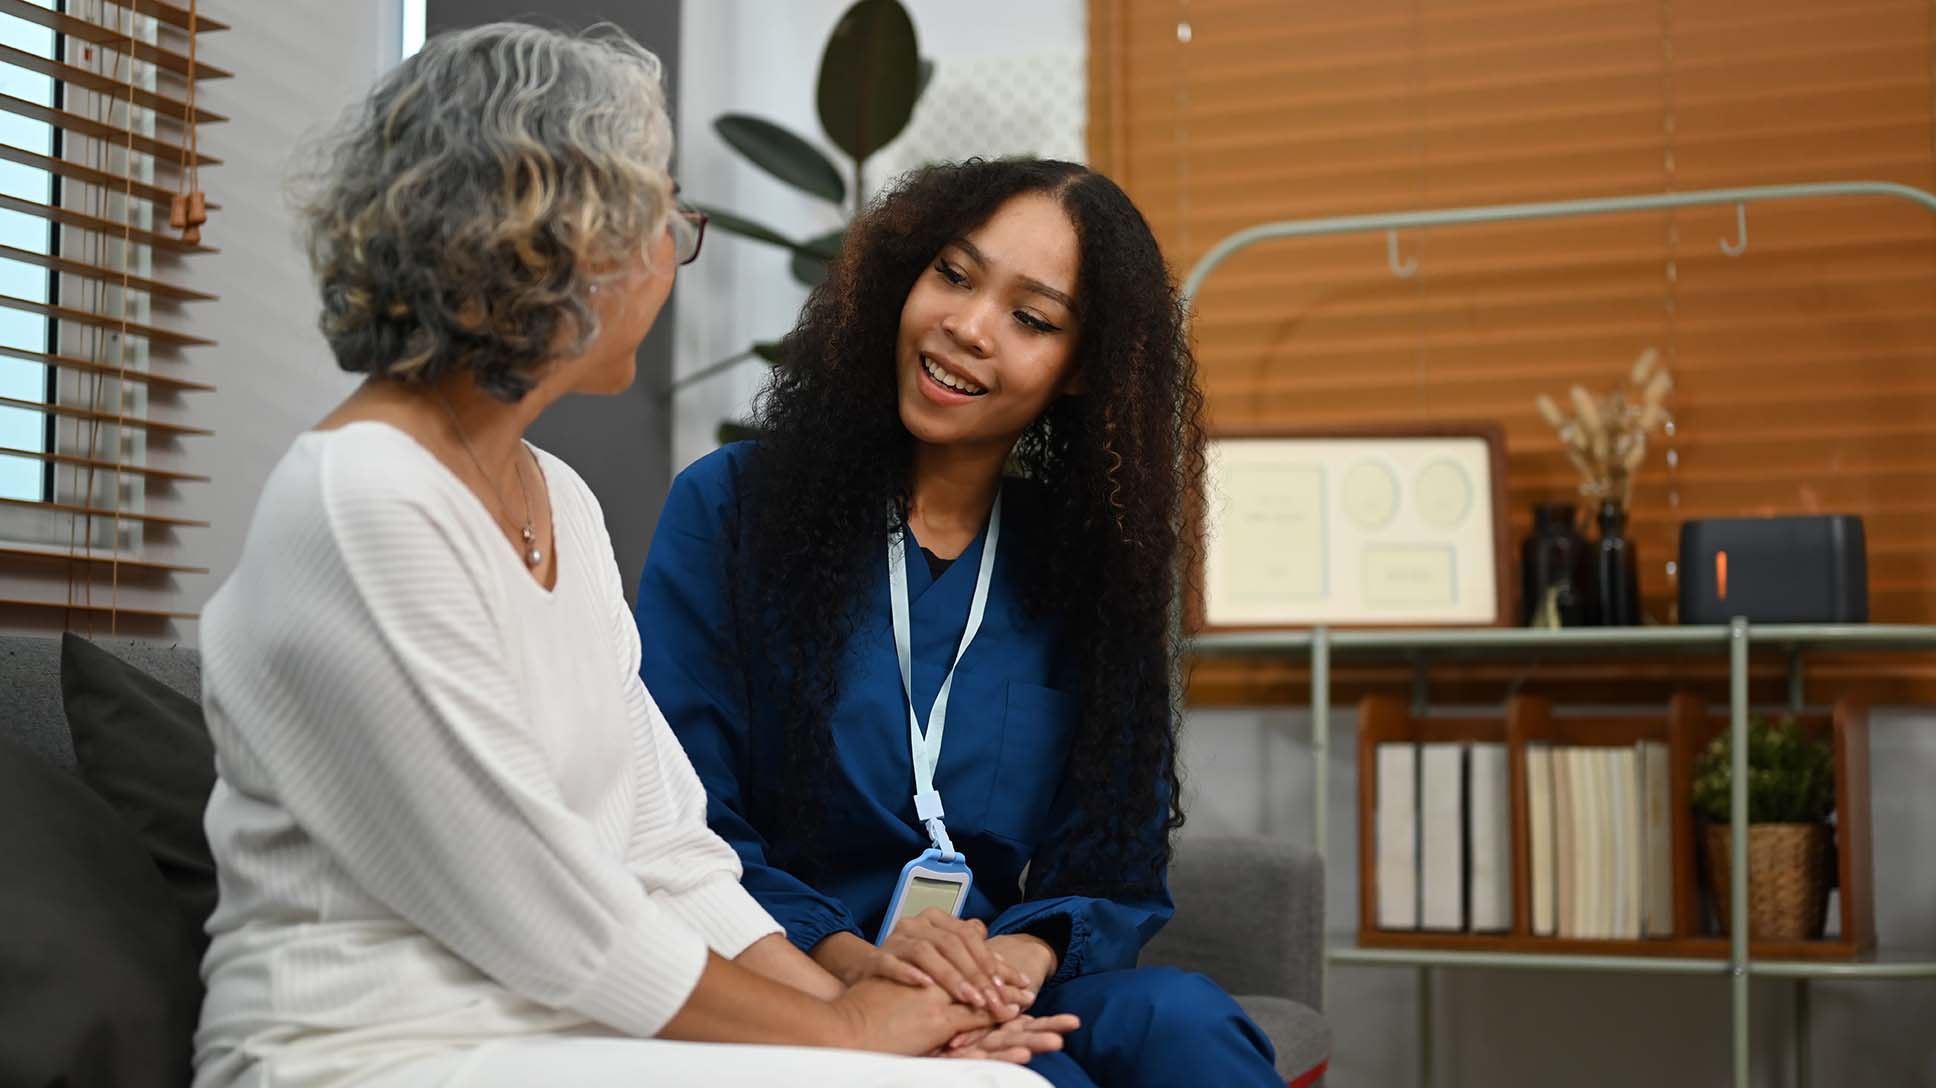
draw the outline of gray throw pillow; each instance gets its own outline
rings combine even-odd
[[[61,680],[66,714],[82,779],[124,819],[158,867],[198,954],[207,946],[203,926],[217,904],[216,870],[201,821],[215,779],[214,754],[199,704],[98,646],[71,633],[63,636]]]

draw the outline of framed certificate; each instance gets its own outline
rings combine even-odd
[[[1203,630],[1262,629],[1319,625],[1360,626],[1504,625],[1512,621],[1504,437],[1497,424],[1370,427],[1299,432],[1219,432],[1209,440],[1199,625]]]

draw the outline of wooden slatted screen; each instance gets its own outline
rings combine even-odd
[[[1732,259],[1717,244],[1736,233],[1732,207],[1401,233],[1401,253],[1419,262],[1413,279],[1394,277],[1381,234],[1264,243],[1222,265],[1197,299],[1197,338],[1213,424],[1236,426],[1496,419],[1507,427],[1515,545],[1539,500],[1578,500],[1577,479],[1533,405],[1536,393],[1612,386],[1644,347],[1657,346],[1677,379],[1673,438],[1652,454],[1634,500],[1646,614],[1658,622],[1674,620],[1672,570],[1679,521],[1692,517],[1817,512],[1861,513],[1868,529],[1872,616],[1876,621],[1936,623],[1936,217],[1904,203],[1869,200],[1750,205],[1747,252]],[[1936,190],[1936,6],[1928,0],[1456,0],[1091,0],[1091,160],[1120,181],[1150,219],[1180,278],[1213,243],[1241,228],[1269,220],[1796,182],[1883,180]]]
[[[185,445],[211,434],[196,422],[196,396],[214,388],[196,375],[194,352],[213,343],[195,332],[194,307],[215,297],[194,287],[194,257],[215,251],[169,223],[176,197],[197,187],[199,168],[220,162],[196,148],[198,126],[226,120],[195,103],[198,84],[230,75],[201,56],[202,35],[226,29],[189,0],[0,0],[0,622],[12,627],[151,631],[183,617],[169,592],[176,575],[206,572],[195,564],[195,487],[208,478],[182,469]]]

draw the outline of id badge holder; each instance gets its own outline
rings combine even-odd
[[[883,944],[899,920],[919,914],[929,907],[937,907],[958,918],[962,914],[973,878],[964,856],[957,852],[953,861],[945,861],[940,849],[930,848],[904,866],[881,926],[876,944]]]

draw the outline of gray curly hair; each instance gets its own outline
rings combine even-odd
[[[322,295],[321,328],[343,370],[424,384],[454,371],[469,371],[482,389],[505,401],[517,401],[535,384],[537,368],[548,359],[582,352],[599,330],[588,300],[593,285],[616,278],[666,227],[675,204],[667,168],[673,142],[657,58],[618,29],[602,25],[579,37],[519,23],[498,23],[437,36],[389,74],[316,145],[299,209],[308,255]]]

